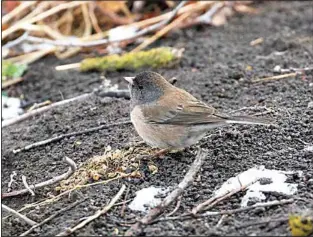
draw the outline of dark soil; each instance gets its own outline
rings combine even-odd
[[[273,68],[277,65],[287,68],[293,67],[300,68],[312,66],[313,58],[312,40],[313,20],[311,2],[269,2],[258,5],[260,14],[254,16],[238,15],[231,18],[227,25],[217,28],[206,26],[174,32],[152,46],[165,45],[176,47],[185,47],[186,51],[180,65],[171,69],[156,70],[167,78],[175,76],[178,80],[176,86],[184,88],[200,99],[225,112],[251,106],[265,106],[272,108],[274,112],[264,115],[276,120],[279,127],[245,126],[232,126],[212,131],[209,136],[201,141],[202,146],[209,150],[206,161],[199,173],[200,177],[185,192],[177,215],[189,210],[197,204],[209,198],[216,189],[227,179],[256,165],[264,165],[269,169],[304,171],[304,177],[292,176],[289,182],[298,183],[298,191],[294,197],[302,197],[301,201],[292,204],[258,209],[226,217],[218,229],[216,225],[221,216],[207,218],[161,222],[149,225],[144,230],[144,235],[273,235],[290,235],[287,223],[275,222],[240,228],[243,224],[260,221],[266,218],[277,218],[290,213],[313,209],[313,153],[303,148],[312,146],[313,136],[312,108],[308,107],[309,102],[313,100],[313,78],[312,71],[303,76],[253,84],[252,79],[273,75]],[[82,130],[105,123],[129,120],[129,101],[124,99],[106,99],[94,97],[86,101],[78,102],[54,109],[21,123],[4,128],[2,132],[2,192],[6,192],[11,172],[16,171],[18,175],[12,189],[22,189],[21,175],[26,175],[29,184],[37,183],[67,171],[67,166],[61,161],[64,156],[72,158],[78,165],[92,157],[103,153],[106,146],[110,145],[114,148],[123,148],[130,142],[140,140],[131,125],[120,126],[66,139],[26,151],[15,154],[11,150],[64,133]],[[39,222],[83,196],[87,198],[84,202],[58,216],[32,233],[34,235],[55,235],[70,226],[76,225],[81,218],[91,215],[107,204],[120,188],[122,183],[126,184],[130,190],[128,198],[134,197],[136,191],[152,185],[161,187],[174,186],[180,182],[194,159],[193,148],[183,153],[171,154],[155,162],[159,170],[155,175],[145,171],[143,179],[126,179],[82,189],[54,203],[38,208],[29,209],[22,213],[35,221]],[[65,61],[60,61],[51,56],[32,64],[26,76],[26,80],[9,91],[11,95],[23,95],[29,103],[40,102],[49,99],[56,101],[73,97],[97,88],[102,83],[101,72],[81,73],[74,71],[55,71],[54,67],[65,63],[76,62],[78,58]],[[126,209],[124,218],[120,216],[121,206],[116,206],[104,215],[77,231],[74,235],[86,236],[97,235],[122,235],[129,227],[122,223],[132,221],[143,214]],[[17,210],[25,205],[57,194],[52,186],[36,191],[36,197],[26,195],[3,199],[3,203]],[[28,225],[14,217],[9,217],[2,222],[3,235],[13,236],[18,235],[29,229]],[[221,210],[238,208],[244,191],[222,202],[213,210]],[[127,88],[122,78],[137,73],[124,71],[104,74],[114,83],[119,83],[121,88]],[[278,194],[267,194],[267,200],[279,200],[288,197]],[[250,41],[263,36],[264,42],[256,46],[250,46]],[[147,164],[143,163],[140,168],[143,173]],[[241,111],[251,114],[261,111]],[[174,203],[167,212],[173,211]],[[81,145],[75,145],[75,141],[80,141]],[[253,70],[247,70],[247,66],[251,66]],[[274,54],[283,51],[282,55]]]

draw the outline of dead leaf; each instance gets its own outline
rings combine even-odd
[[[253,70],[252,66],[251,65],[247,65],[245,69],[246,71],[250,71]]]
[[[259,38],[258,38],[250,42],[250,46],[253,46],[263,43],[264,39],[261,37]]]
[[[149,164],[151,165],[148,165],[148,168],[151,173],[154,174],[158,172],[158,167],[153,164]]]

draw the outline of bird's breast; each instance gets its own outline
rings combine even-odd
[[[178,149],[187,147],[195,143],[203,137],[203,132],[199,131],[195,131],[195,128],[188,127],[186,126],[174,125],[154,124],[146,122],[145,117],[141,110],[141,106],[135,106],[131,112],[131,120],[137,132],[142,139],[152,147],[165,148],[169,148]]]

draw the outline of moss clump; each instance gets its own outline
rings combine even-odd
[[[151,68],[166,67],[170,67],[178,63],[182,55],[183,49],[178,49],[167,47],[161,47],[145,51],[127,53],[123,55],[111,55],[102,57],[90,58],[85,59],[81,62],[80,67],[81,71],[95,70],[104,71],[115,71],[123,69],[130,70],[135,70],[141,68]]]
[[[312,213],[307,213],[309,214],[301,215],[295,215],[293,214],[289,215],[289,225],[291,232],[292,236],[312,236],[313,232],[313,220]]]
[[[2,60],[2,81],[4,81],[8,79],[11,79],[21,77],[27,68],[27,65],[21,64],[16,64],[6,60]]]

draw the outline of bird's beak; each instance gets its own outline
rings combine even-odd
[[[125,77],[123,78],[131,84],[133,84],[133,79],[136,77]]]

